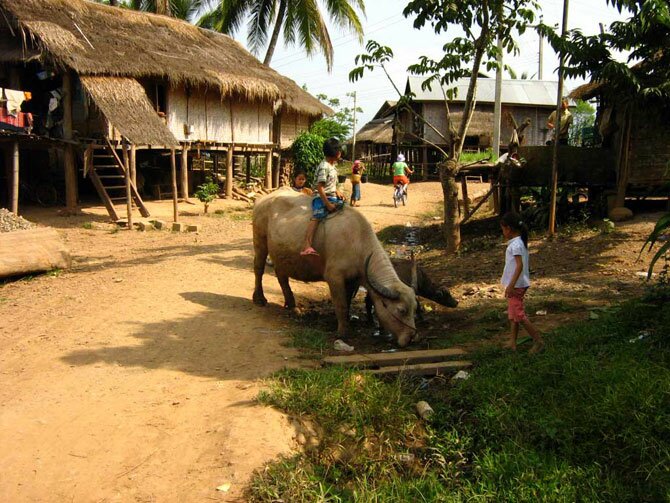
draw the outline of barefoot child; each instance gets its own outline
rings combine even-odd
[[[356,206],[358,201],[360,201],[361,197],[361,180],[365,167],[359,159],[353,162],[351,179],[352,187],[352,194],[350,200],[350,206]]]
[[[324,142],[323,149],[325,158],[318,167],[315,173],[315,193],[312,200],[312,208],[313,216],[308,226],[303,249],[300,254],[304,256],[311,255],[318,255],[318,253],[312,246],[312,242],[317,228],[320,221],[326,218],[328,214],[337,210],[342,204],[343,196],[337,189],[337,182],[338,174],[336,166],[341,156],[342,147],[339,141],[335,138],[330,138]]]
[[[505,289],[505,296],[508,301],[508,314],[511,324],[511,336],[509,344],[510,349],[516,351],[516,344],[520,323],[524,327],[534,342],[529,352],[533,354],[541,351],[544,346],[544,342],[539,332],[527,318],[524,309],[524,296],[530,284],[529,272],[528,231],[520,216],[514,213],[507,213],[502,217],[501,226],[503,236],[508,240],[505,257],[505,266],[501,281]]]

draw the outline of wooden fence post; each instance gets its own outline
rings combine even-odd
[[[274,153],[270,149],[266,156],[266,160],[265,183],[265,188],[268,190],[272,188],[272,154]]]
[[[14,141],[12,145],[12,180],[11,203],[11,211],[18,216],[19,183],[19,141]]]
[[[227,156],[226,172],[225,187],[225,195],[228,200],[232,199],[233,183],[233,167],[234,157],[233,159],[234,151],[234,144],[231,144],[228,149]]]
[[[174,146],[171,149],[171,168],[172,182],[173,204],[173,221],[178,223],[178,199],[177,184],[176,161],[176,152]]]

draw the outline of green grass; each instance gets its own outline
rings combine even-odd
[[[274,463],[256,475],[249,490],[250,501],[323,501],[344,502],[475,501],[556,502],[590,501],[645,502],[670,501],[670,311],[669,296],[656,294],[646,299],[631,301],[615,309],[599,311],[599,319],[563,327],[547,336],[547,351],[535,356],[485,349],[471,356],[476,364],[469,379],[455,384],[438,384],[421,391],[408,380],[385,381],[344,369],[290,370],[277,374],[259,400],[319,425],[321,444],[301,455]],[[419,399],[427,399],[435,411],[432,422],[426,426],[415,417],[412,405]],[[494,323],[498,314],[491,309],[482,316]],[[409,463],[398,456],[413,454]]]
[[[288,334],[290,338],[289,347],[291,347],[321,352],[329,346],[328,334],[324,331],[312,328],[293,328]]]
[[[82,228],[89,230],[92,230],[93,228],[93,223],[91,222],[86,222],[82,224]]]
[[[460,165],[468,164],[473,162],[490,158],[490,162],[494,162],[496,160],[492,154],[492,150],[488,148],[488,150],[480,152],[462,152],[460,159]]]

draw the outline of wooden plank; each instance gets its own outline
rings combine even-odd
[[[21,230],[3,233],[0,242],[0,278],[22,275],[51,270],[57,268],[64,269],[69,267],[71,263],[71,258],[62,238],[54,229],[46,228],[36,228],[34,229]]]
[[[466,355],[467,351],[457,348],[450,348],[448,349],[407,351],[390,353],[380,353],[332,356],[323,359],[323,364],[328,365],[362,366],[367,367],[396,365],[420,363],[441,362],[451,357]]]
[[[171,150],[171,154],[170,158],[171,162],[171,167],[173,199],[173,221],[178,223],[178,198],[177,185],[176,162],[176,154],[174,146]]]
[[[388,366],[377,369],[364,370],[364,372],[377,375],[399,374],[410,375],[438,375],[450,373],[460,370],[466,369],[471,367],[472,363],[468,361],[449,361],[445,362],[428,363],[400,366]]]
[[[112,220],[115,221],[119,220],[119,217],[114,207],[113,203],[109,197],[97,173],[94,168],[89,171],[89,177],[95,188],[98,194],[106,208]]]

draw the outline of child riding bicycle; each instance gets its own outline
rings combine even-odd
[[[414,173],[405,162],[405,158],[403,154],[399,154],[397,157],[397,161],[392,165],[393,175],[393,181],[394,187],[401,183],[404,194],[407,194],[407,188],[410,182],[408,176]]]

